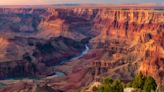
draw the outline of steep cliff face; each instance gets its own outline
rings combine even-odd
[[[30,80],[26,79],[28,80],[24,80],[20,82],[18,82],[15,84],[9,86],[8,88],[0,89],[0,92],[63,92],[63,91],[58,89],[54,89],[50,87],[44,83],[41,82],[38,84],[33,81],[29,79]]]
[[[118,38],[131,40],[135,40],[136,35],[139,34],[140,34],[141,31],[148,32],[155,32],[163,30],[163,26],[164,20],[163,21],[164,15],[163,17],[163,12],[148,10],[114,10],[110,10],[106,9],[99,12],[94,20],[94,26],[92,30],[97,32],[101,34],[96,38],[96,40],[98,39],[104,41],[109,34],[110,38]]]
[[[47,66],[58,64],[63,60],[69,59],[69,58],[78,54],[84,49],[84,45],[82,40],[87,38],[91,38],[89,44],[92,50],[92,55],[87,57],[88,59],[85,65],[89,64],[88,61],[92,61],[94,60],[110,62],[110,66],[106,69],[110,71],[103,73],[103,76],[110,76],[118,78],[122,80],[131,80],[136,72],[140,71],[147,75],[151,75],[156,79],[159,84],[164,83],[163,81],[164,71],[163,67],[164,41],[164,14],[162,10],[146,9],[125,9],[95,8],[80,8],[56,9],[52,8],[38,9],[34,9],[30,8],[28,9],[0,9],[0,42],[3,44],[0,44],[0,53],[0,61],[7,61],[3,58],[13,59],[14,62],[20,59],[24,59],[27,61],[32,61],[36,66],[38,70],[37,73],[41,73],[42,67],[46,70]],[[9,76],[8,72],[12,74],[18,70],[14,68],[13,72],[6,71],[4,72],[8,75],[2,74],[2,76]],[[32,70],[28,70],[23,72],[35,74]],[[25,68],[30,66],[26,66],[26,62],[21,65]],[[7,65],[5,64],[5,66],[2,70],[6,69]],[[9,68],[13,66],[9,64]],[[93,60],[89,58],[93,58]]]
[[[141,63],[141,65],[139,69],[142,72],[146,75],[147,75],[151,76],[155,78],[158,84],[159,83],[160,85],[164,85],[163,82],[164,84],[164,68],[163,70],[164,66],[164,49],[162,44],[163,44],[162,38],[163,40],[164,36],[164,31],[162,30],[161,30],[159,35],[155,35],[155,39],[154,39],[150,41],[145,44],[145,48],[144,53],[145,53],[145,57]]]
[[[37,73],[39,73],[39,71],[37,69],[36,65],[27,61],[23,60],[18,61],[6,62],[1,63],[0,68],[0,79],[16,78],[22,78],[27,77],[25,78],[32,77],[36,77]]]
[[[19,74],[15,75],[13,74],[19,70],[11,67],[23,66],[23,69],[27,67],[25,61],[34,63],[35,66],[36,64],[37,71],[31,71],[29,67],[24,73],[33,72],[31,73],[35,74],[35,72],[42,74],[39,71],[44,68],[46,71],[47,66],[52,66],[58,64],[60,64],[61,61],[66,60],[81,53],[81,51],[85,48],[84,43],[80,41],[88,36],[85,30],[89,30],[91,28],[90,25],[86,25],[90,23],[89,20],[84,19],[80,18],[80,16],[76,17],[77,15],[75,16],[76,13],[72,13],[73,10],[57,9],[47,8],[49,9],[31,9],[33,8],[25,9],[10,9],[6,8],[4,9],[0,9],[0,42],[2,43],[0,46],[0,60],[5,67],[1,67],[3,71],[5,69],[7,70],[1,76],[1,78],[10,77],[11,77],[10,74],[14,76],[14,77],[18,76],[18,77],[23,75],[20,72],[20,76]],[[16,64],[12,62],[17,62],[20,60],[24,61],[24,63]],[[8,67],[13,69],[13,72],[5,68]],[[3,62],[7,62],[10,64],[8,65]],[[83,28],[85,25],[88,26],[85,28]],[[83,27],[80,25],[83,24]],[[76,30],[81,29],[78,31]],[[77,26],[79,27],[74,27]]]
[[[4,8],[6,9],[0,9],[0,17],[1,21],[0,22],[0,32],[4,34],[9,37],[17,35],[31,37],[35,37],[39,38],[48,39],[52,37],[58,37],[62,35],[62,36],[76,40],[81,40],[85,38],[86,36],[90,35],[89,32],[92,26],[91,27],[92,20],[95,16],[97,10],[87,9],[79,8],[81,9],[55,9],[51,8],[43,9],[31,9],[33,8],[25,9],[8,9]],[[28,36],[27,34],[28,32]]]
[[[85,45],[82,43],[75,41],[74,40],[63,37],[59,36],[61,37],[54,38],[47,42],[43,43],[37,42],[39,43],[33,43],[35,44],[35,48],[32,54],[38,61],[43,63],[47,66],[51,66],[59,64],[63,61],[66,60],[70,59],[70,58],[75,56],[79,54],[85,49]]]
[[[12,41],[12,39],[10,39],[7,37],[1,37],[0,40],[1,43],[0,48],[0,62],[3,62],[13,60],[20,60],[23,53],[25,53],[25,52],[28,48],[29,52],[31,49],[29,49],[29,48],[26,44],[25,46],[25,42],[22,42],[21,44],[21,40],[19,44],[17,39],[17,43],[16,41]]]
[[[40,16],[36,16],[35,14],[23,13],[23,10],[22,13],[13,13],[13,11],[9,13],[8,14],[5,10],[4,14],[2,11],[1,13],[3,14],[0,14],[0,18],[1,20],[0,25],[1,31],[0,29],[1,33],[3,31],[7,32],[5,31],[16,32],[30,32],[37,31],[36,26],[36,24],[37,26],[40,20]],[[7,8],[6,10],[8,10]]]
[[[120,58],[126,65],[129,61],[129,63],[133,63],[137,62],[135,66],[138,65],[135,71],[140,71],[147,75],[153,76],[159,84],[163,83],[164,78],[163,75],[164,77],[163,71],[164,73],[163,64],[163,53],[164,49],[163,47],[163,43],[164,35],[163,37],[164,29],[164,17],[163,12],[148,10],[110,10],[106,9],[99,12],[97,14],[94,20],[94,28],[91,30],[100,34],[94,38],[90,41],[92,44],[93,48],[103,48],[112,55],[116,55],[119,53],[122,58]],[[109,58],[112,62],[114,58],[113,59]],[[119,59],[119,57],[115,58],[115,59]],[[117,61],[114,60],[116,63]]]
[[[5,53],[2,52],[7,52],[5,51],[7,46],[8,46],[9,43],[7,42],[9,41],[4,38],[0,38],[0,44],[1,42],[0,49],[0,59],[4,58],[5,54]]]
[[[1,47],[1,51],[2,51],[0,59],[1,63],[0,72],[0,79],[6,78],[11,77],[9,78],[16,77],[23,77],[38,76],[42,75],[44,76],[52,73],[52,71],[47,71],[48,67],[60,64],[62,61],[70,59],[70,58],[80,54],[85,48],[85,44],[68,38],[63,37],[59,36],[61,37],[53,38],[52,38],[48,40],[44,40],[33,38],[29,38],[17,37],[10,39],[8,39],[8,41],[3,38],[1,41],[2,43]]]
[[[46,38],[49,37],[56,37],[62,35],[62,36],[76,40],[81,40],[85,38],[86,37],[91,35],[89,31],[91,30],[92,26],[92,21],[96,14],[96,10],[89,9],[85,9],[81,8],[80,9],[76,8],[70,9],[53,9],[51,8],[46,10],[49,12],[49,15],[43,18],[45,19],[40,23],[38,28],[41,30],[38,34],[38,36],[43,37],[45,36]]]

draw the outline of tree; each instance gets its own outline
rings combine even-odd
[[[112,90],[114,89],[112,88],[113,86],[112,87],[113,79],[109,77],[107,78],[105,78],[101,87],[100,86],[98,92],[116,92]]]
[[[113,91],[112,90],[112,89],[111,85],[103,84],[103,85],[99,87],[98,92],[115,92]]]
[[[104,84],[112,84],[113,83],[113,79],[109,77],[104,79]]]
[[[120,82],[120,80],[113,80],[113,79],[109,77],[105,79],[104,80],[102,84],[99,88],[98,92],[123,92],[123,83]]]
[[[112,89],[111,85],[105,85],[104,89],[105,87],[104,92],[113,92]]]
[[[132,84],[132,82],[128,82],[126,85],[126,87],[132,87],[133,82]]]
[[[98,92],[104,92],[104,87],[102,86],[100,86],[98,90]]]
[[[142,74],[143,73],[138,73],[135,77],[133,82],[132,87],[137,88],[143,89],[145,78]]]
[[[113,92],[123,92],[123,87],[122,83],[118,80],[115,80],[112,85]]]
[[[152,77],[148,76],[150,77],[147,77],[144,84],[144,89],[143,87],[144,91],[145,92],[151,92],[151,90],[154,90],[155,92],[157,85],[155,81]]]

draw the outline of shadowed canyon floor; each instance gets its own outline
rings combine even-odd
[[[152,76],[156,81],[158,85],[164,85],[164,13],[164,9],[146,8],[141,9],[139,8],[94,8],[74,7],[72,8],[22,8],[0,8],[0,80],[0,92],[63,92],[76,92],[87,86],[98,77],[100,80],[105,77],[109,76],[115,79],[119,79],[126,82],[133,80],[134,76],[137,72],[141,72],[147,76]]]

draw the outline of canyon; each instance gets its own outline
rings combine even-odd
[[[0,75],[1,83],[5,84],[6,86],[0,89],[0,92],[41,92],[36,90],[44,89],[47,92],[75,92],[89,85],[93,80],[100,80],[105,77],[109,76],[115,79],[119,79],[123,81],[131,81],[136,73],[141,72],[146,76],[152,76],[156,81],[158,85],[164,85],[164,16],[164,12],[162,9],[150,8],[88,8],[82,7],[60,8],[54,8],[0,8]],[[63,77],[47,77],[57,72],[65,73]],[[33,79],[6,81],[7,79],[22,78],[35,78]]]

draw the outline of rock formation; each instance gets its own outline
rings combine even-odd
[[[67,8],[69,9],[61,8],[53,8],[35,9],[31,8],[25,9],[20,9],[0,8],[0,52],[0,61],[0,78],[23,76],[43,75],[47,75],[53,73],[52,69],[56,70],[60,70],[66,73],[68,75],[64,78],[59,80],[55,78],[50,82],[52,88],[56,87],[56,82],[60,84],[60,88],[69,91],[76,90],[83,86],[89,85],[87,84],[94,79],[94,75],[97,69],[98,68],[94,66],[94,62],[98,62],[99,66],[99,76],[104,77],[109,76],[123,80],[128,81],[132,80],[136,72],[143,72],[146,76],[148,75],[153,76],[158,84],[164,85],[164,25],[164,15],[163,10],[160,10],[151,8],[146,9],[130,8],[126,9],[122,8],[87,8],[80,7],[76,8]],[[92,50],[86,55],[77,60],[70,62],[66,65],[57,66],[54,68],[53,66],[61,63],[61,61],[70,59],[71,57],[76,56],[81,53],[84,48],[87,42]],[[110,66],[100,67],[105,64],[110,64]],[[72,83],[62,83],[66,80]],[[19,70],[23,70],[20,72]]]

